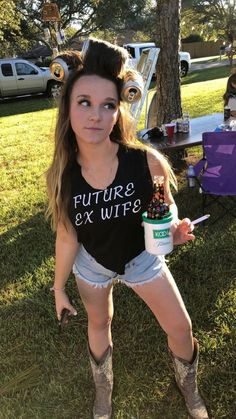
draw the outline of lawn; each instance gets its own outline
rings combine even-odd
[[[56,112],[51,101],[43,98],[34,98],[1,103],[0,138],[0,229],[1,235],[0,248],[1,280],[0,309],[0,369],[1,419],[90,419],[93,394],[93,386],[86,354],[86,316],[71,276],[68,285],[68,292],[75,301],[79,316],[72,319],[61,335],[58,330],[55,318],[53,298],[49,290],[53,280],[54,254],[54,235],[44,217],[46,202],[45,180],[44,175],[51,159]],[[196,227],[196,242],[177,247],[168,258],[168,263],[179,287],[192,319],[194,331],[201,344],[201,360],[199,368],[199,382],[212,418],[235,419],[235,373],[236,369],[235,332],[236,299],[235,284],[236,274],[235,251],[236,223],[234,219],[226,217],[220,223],[204,228]],[[114,393],[114,419],[183,419],[187,417],[183,402],[175,386],[164,334],[145,305],[125,286],[117,285],[114,292],[115,314],[113,325],[115,386]],[[182,88],[183,109],[189,111],[191,116],[222,111],[222,96],[226,83],[226,75],[220,75],[214,80],[185,84]],[[186,165],[184,161],[178,168],[179,190],[175,197],[179,208],[180,217],[187,216],[195,218],[201,213],[201,197],[196,189],[188,189],[185,178]],[[199,147],[189,153],[188,161],[194,160],[199,152]]]

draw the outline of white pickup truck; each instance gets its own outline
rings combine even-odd
[[[136,67],[141,55],[142,51],[145,49],[156,48],[155,43],[150,42],[152,43],[132,43],[124,44],[123,46],[129,53],[131,57],[131,62],[134,67]],[[183,51],[179,52],[181,77],[185,77],[187,74],[191,65],[191,58],[189,53],[187,52],[181,52]]]
[[[11,58],[7,59],[0,59],[0,98],[40,93],[45,93],[50,96],[57,97],[61,87],[61,83],[57,81],[53,78],[49,69],[37,66],[32,63],[22,59],[16,58]]]

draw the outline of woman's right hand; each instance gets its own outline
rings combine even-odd
[[[61,314],[63,310],[63,309],[67,309],[69,311],[69,315],[72,316],[76,316],[77,314],[77,312],[70,302],[68,297],[65,291],[63,290],[56,290],[54,291],[55,299],[55,305],[57,318],[60,322],[61,318]]]

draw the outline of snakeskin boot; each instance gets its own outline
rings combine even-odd
[[[205,404],[199,392],[197,384],[197,372],[199,353],[199,346],[197,341],[194,337],[194,359],[191,364],[183,359],[177,357],[169,350],[173,361],[175,373],[175,377],[177,385],[181,392],[185,400],[186,406],[191,418],[198,419],[209,419]]]
[[[98,364],[94,359],[88,346],[88,349],[91,367],[96,391],[96,395],[93,410],[93,419],[110,419],[112,411],[111,401],[113,385],[112,357],[112,348],[113,347],[109,346],[101,359]]]

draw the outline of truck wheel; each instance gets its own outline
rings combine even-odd
[[[57,82],[58,81],[53,81],[49,83],[47,91],[49,97],[54,97],[52,98],[57,99],[60,95],[62,87],[62,84]]]
[[[185,77],[187,75],[188,71],[188,65],[185,61],[181,61],[181,68],[180,75],[181,77]]]

